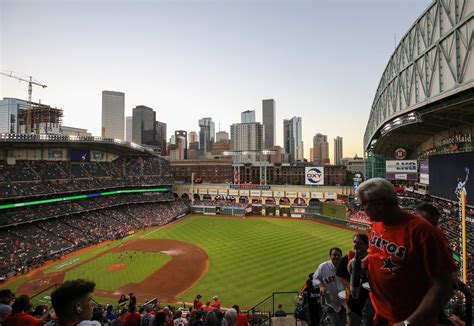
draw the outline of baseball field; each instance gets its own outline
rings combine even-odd
[[[191,302],[198,292],[206,302],[215,294],[219,296],[224,306],[239,305],[249,307],[271,294],[280,291],[298,291],[304,283],[309,273],[314,272],[319,263],[329,259],[329,247],[338,246],[345,252],[351,247],[351,236],[354,232],[330,225],[302,219],[253,217],[247,218],[203,216],[190,216],[166,226],[146,230],[118,241],[108,243],[74,253],[4,285],[20,293],[33,294],[38,293],[56,283],[75,278],[89,278],[96,282],[95,298],[102,302],[116,302],[119,296],[134,291],[140,301],[156,297],[163,303]],[[38,297],[46,296],[48,290]]]

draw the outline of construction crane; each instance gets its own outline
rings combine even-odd
[[[0,70],[0,74],[8,77],[16,79],[22,82],[27,82],[28,84],[28,101],[27,114],[26,133],[28,134],[32,132],[32,123],[31,119],[32,111],[32,86],[34,85],[41,86],[41,87],[46,89],[47,85],[41,84],[33,81],[33,77],[29,75],[29,80],[13,74],[13,72],[8,73],[2,72]]]

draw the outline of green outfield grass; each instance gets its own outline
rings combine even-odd
[[[149,253],[136,252],[136,254],[130,254],[119,260],[120,253],[108,253],[90,261],[89,262],[71,270],[66,273],[65,280],[81,278],[94,280],[97,289],[113,291],[129,283],[141,283],[145,278],[158,269],[171,259],[170,255]],[[119,263],[125,264],[126,268],[113,272],[107,271],[108,266]]]
[[[329,259],[329,248],[340,245],[345,253],[351,246],[351,237],[354,232],[331,226],[314,222],[294,219],[262,218],[227,218],[195,216],[148,234],[145,238],[159,238],[185,241],[196,245],[204,249],[210,257],[209,270],[195,286],[181,296],[181,300],[191,302],[196,294],[201,294],[206,301],[216,294],[220,296],[223,305],[228,306],[236,304],[247,308],[276,291],[300,291],[309,273],[314,272],[320,263]]]
[[[184,241],[200,247],[207,252],[210,260],[208,272],[190,289],[181,295],[180,301],[191,302],[197,293],[203,295],[204,301],[211,300],[212,296],[217,294],[225,307],[237,304],[244,308],[248,308],[275,292],[284,291],[300,291],[309,273],[314,272],[320,263],[329,259],[329,247],[340,246],[344,253],[351,247],[353,232],[329,225],[296,219],[264,218],[227,218],[203,216],[193,216],[171,225],[142,232],[102,247],[96,248],[77,256],[78,260],[61,261],[50,267],[45,271],[50,272],[60,271],[90,259],[87,263],[69,270],[66,275],[66,279],[87,278],[95,280],[97,289],[112,291],[127,283],[138,283],[167,262],[171,258],[165,254],[149,258],[150,253],[137,253],[137,259],[133,258],[133,269],[127,261],[122,261],[130,267],[114,272],[108,272],[105,267],[119,262],[117,253],[109,253],[94,259],[95,256],[120,244],[138,238],[152,239],[158,238]],[[290,312],[293,308],[291,304],[292,295],[286,295],[277,300],[284,304]],[[28,278],[23,277],[11,284],[16,287]],[[109,302],[109,299],[96,298],[101,302]]]

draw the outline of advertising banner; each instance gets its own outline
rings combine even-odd
[[[240,196],[249,196],[249,190],[240,190],[239,193]]]
[[[264,197],[271,197],[273,196],[273,192],[271,191],[265,191],[265,190],[261,192],[261,195]]]
[[[63,158],[63,151],[60,149],[48,149],[48,158],[53,159],[58,159]]]
[[[217,195],[218,193],[217,189],[208,189],[208,194],[211,195]]]
[[[297,197],[297,193],[295,192],[289,191],[284,192],[286,193],[286,197],[295,198]]]
[[[226,189],[222,190],[224,189],[219,189],[218,192],[219,195],[227,195],[227,190]]]
[[[231,189],[229,191],[229,195],[234,196],[238,196],[239,194],[239,190],[235,190]]]
[[[417,173],[417,161],[415,160],[387,160],[386,163],[386,172],[389,173]]]
[[[311,198],[323,199],[324,197],[324,193],[322,192],[311,192]]]
[[[429,174],[429,165],[428,160],[421,160],[419,161],[419,165],[420,169],[419,170],[420,174]]]
[[[274,196],[275,197],[284,197],[284,192],[282,191],[275,191],[273,192]]]
[[[308,185],[324,185],[324,167],[305,167],[305,184]]]
[[[304,198],[309,198],[309,192],[299,192],[299,197]]]
[[[324,195],[325,198],[328,199],[337,199],[337,193],[333,192],[325,192]]]
[[[418,179],[418,174],[416,173],[399,173],[387,172],[386,175],[386,179],[391,180],[402,180],[417,181]]]
[[[207,189],[199,188],[198,190],[198,194],[207,194]]]
[[[262,196],[261,195],[261,191],[259,190],[250,190],[250,195],[256,197]]]
[[[420,178],[419,182],[422,184],[429,185],[429,174],[420,174]]]
[[[418,165],[416,160],[386,160],[386,179],[393,180],[403,180],[418,181]]]

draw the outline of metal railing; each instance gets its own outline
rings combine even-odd
[[[276,309],[275,309],[280,303],[288,315],[293,315],[297,296],[298,296],[298,291],[292,291],[290,292],[274,292],[269,296],[256,304],[247,310],[247,318],[249,321],[250,325],[258,325],[269,326],[273,323],[271,318],[274,316]]]

